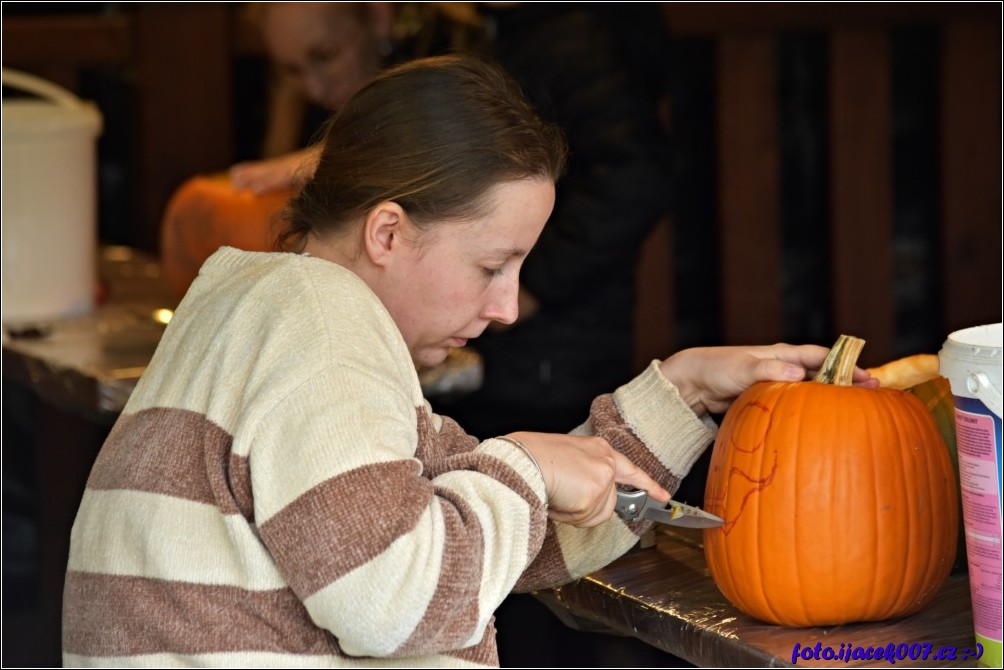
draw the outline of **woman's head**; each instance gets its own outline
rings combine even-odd
[[[382,53],[390,42],[393,20],[392,3],[342,3],[338,2],[298,3],[263,3],[256,8],[264,43],[276,68],[293,82],[310,101],[330,110],[338,110],[353,93],[374,78],[382,65]]]
[[[282,238],[282,248],[293,248],[307,235],[323,236],[347,231],[370,209],[382,201],[395,201],[403,207],[420,228],[483,214],[489,189],[500,183],[534,177],[556,181],[564,169],[567,149],[560,129],[541,120],[525,99],[517,84],[497,66],[475,57],[445,56],[415,60],[387,70],[363,89],[329,122],[317,171],[292,203],[288,227]]]
[[[553,207],[554,183],[564,169],[567,149],[560,129],[540,119],[507,74],[487,61],[470,57],[449,56],[417,60],[386,71],[352,98],[329,122],[318,169],[290,204],[289,227],[283,238],[285,248],[325,255],[323,249],[337,249],[338,260],[360,274],[390,310],[419,364],[433,364],[451,347],[480,334],[491,321],[513,321],[520,264],[536,240]]]

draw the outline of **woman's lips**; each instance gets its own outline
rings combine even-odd
[[[451,346],[458,347],[462,347],[467,345],[468,339],[459,337],[454,337],[449,340]]]

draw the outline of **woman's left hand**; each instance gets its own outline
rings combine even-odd
[[[660,368],[664,376],[678,388],[682,397],[698,416],[708,413],[723,413],[735,398],[753,384],[760,381],[801,381],[815,374],[828,353],[828,348],[813,345],[774,344],[767,346],[741,346],[696,348],[680,351],[661,362]],[[856,366],[853,377],[855,385],[874,387],[879,385],[866,370]]]

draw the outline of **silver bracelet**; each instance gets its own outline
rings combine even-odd
[[[516,447],[525,453],[526,455],[531,461],[538,471],[546,486],[546,479],[544,476],[543,470],[534,456],[526,446],[521,442],[513,438],[506,436],[498,436],[494,439],[502,440]]]

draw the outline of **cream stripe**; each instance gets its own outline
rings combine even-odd
[[[496,667],[479,665],[448,656],[436,656],[396,658],[350,659],[327,656],[289,655],[264,652],[237,652],[224,654],[202,654],[187,656],[168,654],[155,654],[120,657],[86,657],[74,654],[63,654],[63,667],[139,667],[162,668],[199,667],[263,668],[295,667],[300,668],[413,668],[424,667],[463,668]]]
[[[479,613],[478,624],[467,644],[474,644],[480,640],[485,625],[497,606],[510,591],[526,566],[530,532],[530,510],[527,502],[506,485],[485,475],[471,477],[476,473],[447,473],[435,479],[437,486],[452,489],[465,499],[478,518],[485,537],[483,567],[479,592]],[[540,476],[535,467],[530,464],[527,475],[539,480]],[[497,510],[505,510],[504,515],[499,515]]]
[[[429,512],[423,515],[413,532],[401,537],[379,555],[306,599],[304,603],[315,623],[333,632],[345,653],[355,656],[381,656],[391,654],[405,642],[422,619],[435,591],[437,580],[429,578],[440,573],[442,562],[441,550],[445,542],[445,525],[439,505],[432,505]],[[353,616],[345,616],[346,603],[355,603]],[[416,542],[416,537],[427,541]]]
[[[333,387],[331,379],[314,380],[305,384],[276,410],[272,421],[259,423],[254,444],[270,445],[268,449],[251,448],[252,486],[255,496],[256,522],[261,526],[292,502],[326,480],[357,467],[383,461],[396,461],[413,457],[418,442],[417,407],[409,404],[408,398],[393,389],[386,380],[378,380],[358,373],[351,383]],[[372,426],[381,426],[375,435]]]
[[[690,469],[713,438],[715,434],[706,423],[700,420],[681,399],[677,390],[660,372],[656,360],[645,371],[633,380],[615,391],[614,398],[619,410],[632,430],[656,455],[662,464],[679,477],[683,477]]]
[[[68,569],[79,571],[185,581],[193,583],[236,586],[256,590],[283,588],[286,584],[253,531],[239,515],[224,516],[213,506],[157,494],[120,490],[102,491],[86,490],[73,528]]]
[[[427,579],[431,575],[439,575],[442,569],[442,550],[450,541],[445,535],[445,523],[440,505],[432,505],[411,533],[400,538],[383,553],[307,599],[305,603],[314,620],[334,633],[345,652],[352,655],[382,655],[392,653],[406,642],[425,616],[438,587],[438,580]],[[478,546],[491,554],[483,564],[503,566],[505,570],[492,574],[481,574],[478,620],[466,642],[469,646],[480,641],[494,609],[511,588],[525,566],[529,536],[527,504],[521,497],[499,481],[480,473],[467,471],[447,474],[436,478],[436,486],[454,490],[471,507],[485,531],[483,535],[497,539],[494,546]],[[341,604],[345,602],[345,594],[351,594],[367,604],[355,617],[341,617]],[[373,631],[380,631],[374,639]]]

